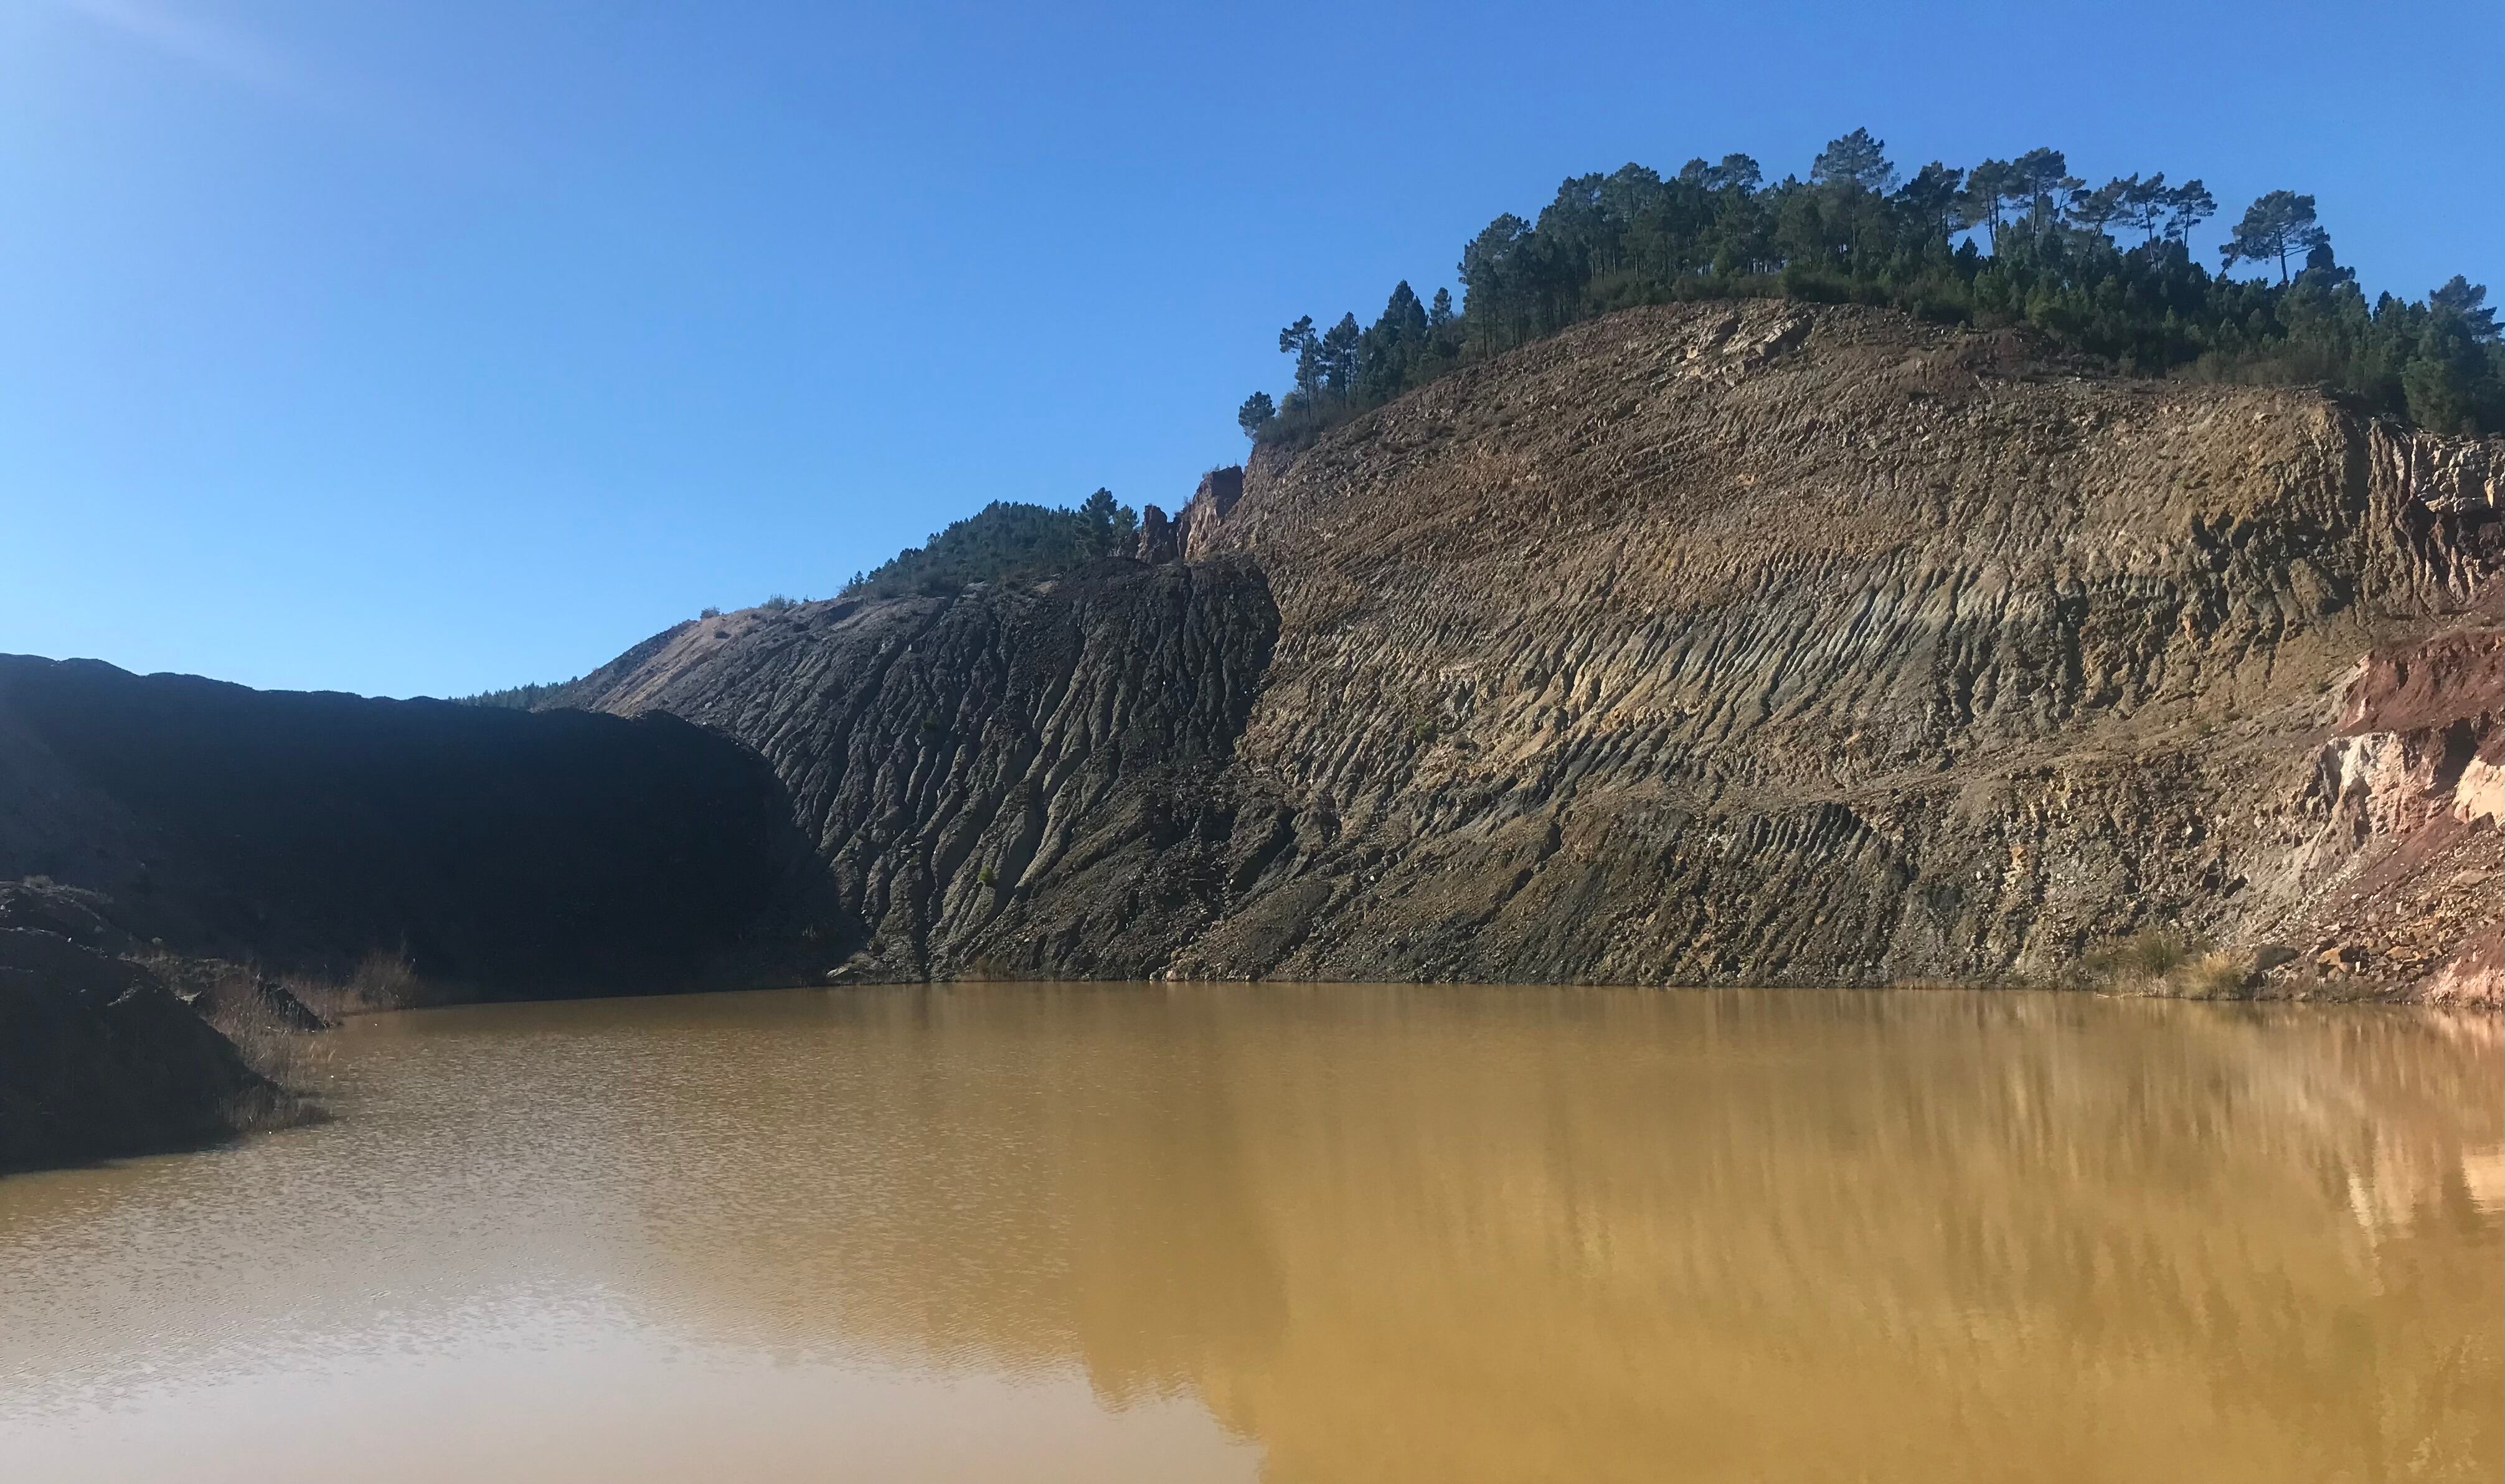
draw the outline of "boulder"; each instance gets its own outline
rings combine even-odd
[[[28,928],[0,928],[0,1172],[197,1147],[247,1128],[283,1122],[301,1110],[296,1100],[246,1067],[234,1046],[140,965],[100,953],[58,934]]]

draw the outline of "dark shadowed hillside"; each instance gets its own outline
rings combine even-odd
[[[258,960],[273,968],[338,974],[376,951],[471,992],[537,994],[680,986],[733,964],[772,961],[771,934],[790,923],[794,862],[808,859],[781,784],[754,753],[676,717],[618,718],[248,689],[184,675],[134,675],[99,663],[0,657],[0,879],[35,876],[104,892],[123,926],[181,952]]]

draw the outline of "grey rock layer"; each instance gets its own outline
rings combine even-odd
[[[859,949],[858,972],[917,977],[982,973],[1134,977],[1165,967],[1177,943],[1200,931],[1225,894],[1219,860],[1239,824],[1227,768],[1267,665],[1278,619],[1258,569],[1245,561],[1155,567],[1114,560],[1030,592],[975,590],[955,598],[806,604],[690,622],[582,681],[572,700],[614,709],[669,711],[723,732],[762,753],[787,784],[801,832],[816,844],[830,891],[822,938],[829,964]]]

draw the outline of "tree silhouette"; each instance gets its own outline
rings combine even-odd
[[[1305,315],[1279,332],[1279,349],[1284,354],[1294,354],[1297,358],[1293,381],[1294,391],[1309,402],[1319,394],[1323,376],[1320,342],[1315,332],[1313,317]]]
[[[2039,232],[2059,220],[2061,203],[2067,193],[2085,183],[2069,175],[2064,152],[2040,147],[2021,155],[2011,164],[2011,182],[2028,207],[2029,224]]]
[[[2012,167],[2008,161],[1988,158],[1967,171],[1964,189],[1960,196],[1961,222],[1966,227],[1989,226],[1989,237],[1996,239],[2002,221],[2002,204],[2007,199],[2013,175]]]
[[[2282,190],[2269,192],[2249,206],[2228,241],[2220,246],[2223,270],[2240,261],[2277,261],[2282,284],[2289,279],[2287,264],[2291,258],[2302,259],[2318,246],[2328,246],[2328,233],[2316,224],[2315,197]]]
[[[2188,371],[2207,379],[2327,383],[2374,410],[2447,431],[2505,431],[2505,351],[2478,288],[2459,280],[2417,302],[2365,294],[2332,254],[2310,198],[2279,191],[2256,201],[2211,271],[2190,252],[2189,238],[2218,208],[2199,178],[2172,185],[2164,171],[2116,175],[2090,190],[2051,146],[1961,169],[1935,159],[1897,186],[1882,141],[1864,127],[1827,142],[1807,173],[1771,184],[1749,155],[1694,156],[1669,177],[1637,163],[1566,178],[1534,221],[1503,213],[1462,246],[1458,291],[1438,289],[1426,304],[1408,283],[1395,284],[1381,315],[1364,330],[1348,315],[1323,332],[1309,316],[1281,331],[1280,349],[1296,357],[1294,389],[1274,403],[1247,398],[1238,425],[1258,441],[1303,444],[1330,426],[1466,363],[1604,314],[1640,305],[1769,295],[1890,306],[1938,323],[2026,329],[2137,375]],[[2277,280],[2226,276],[2238,261],[2278,262]],[[2109,233],[2137,236],[2126,252]]]
[[[1277,412],[1273,400],[1267,392],[1257,391],[1249,397],[1239,408],[1238,424],[1247,436],[1257,441],[1268,427],[1276,420]]]
[[[1763,180],[1763,172],[1758,162],[1748,155],[1734,153],[1724,155],[1720,161],[1707,170],[1704,184],[1711,190],[1718,192],[1736,192],[1744,196],[1758,190]]]
[[[1961,207],[1963,172],[1935,160],[1925,165],[1897,191],[1897,199],[1920,220],[1944,239],[1964,225]]]
[[[2175,242],[2188,244],[2189,233],[2203,222],[2215,215],[2216,207],[2214,199],[2202,181],[2196,178],[2167,193],[2167,236]]]
[[[2129,178],[2114,178],[2093,190],[2075,189],[2070,192],[2069,215],[2072,221],[2095,236],[2103,236],[2108,223],[2125,213],[2130,193],[2136,188],[2136,176]]]
[[[1325,332],[1319,343],[1318,353],[1322,364],[1324,389],[1333,397],[1345,398],[1355,395],[1361,332],[1353,313],[1346,314]]]
[[[2165,187],[2165,172],[2155,172],[2143,180],[2135,174],[2127,178],[2121,219],[2143,233],[2143,242],[2155,241],[2164,227],[2170,194]]]
[[[1821,185],[1852,185],[1865,190],[1884,193],[1895,184],[1895,171],[1884,153],[1884,142],[1874,137],[1866,127],[1857,127],[1852,133],[1830,141],[1812,162],[1811,180]]]

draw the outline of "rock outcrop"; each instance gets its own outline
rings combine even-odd
[[[2495,1006],[2503,999],[2497,865],[2498,827],[2505,819],[2505,633],[2488,626],[2470,626],[2378,649],[2361,660],[2348,681],[2334,734],[2319,744],[2284,841],[2288,848],[2280,884],[2293,903],[2282,923],[2253,922],[2311,951],[2278,977],[2301,979],[2308,968],[2374,983],[2413,983],[2429,1001]]]
[[[854,972],[1796,984],[2058,982],[2097,947],[2158,926],[2268,955],[2289,988],[2324,949],[2358,948],[2335,982],[2344,992],[2493,994],[2495,714],[2476,683],[2498,623],[2497,446],[2390,431],[2313,392],[2115,380],[2036,357],[2020,337],[1940,329],[1879,311],[1765,301],[1630,311],[1455,374],[1290,452],[1261,449],[1238,486],[1215,475],[1147,551],[1181,566],[1110,565],[1040,592],[807,606],[672,630],[582,684],[569,702],[633,715],[666,709],[745,742],[774,763],[843,907],[826,941],[863,952]]]
[[[287,1121],[297,1113],[297,1100],[247,1068],[235,1048],[144,968],[46,931],[0,926],[0,1172],[205,1145],[236,1132]]]

